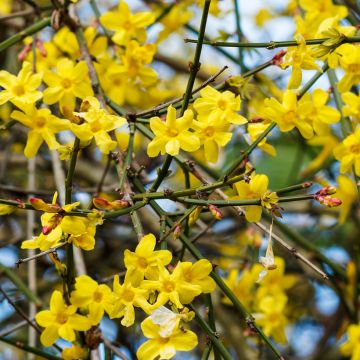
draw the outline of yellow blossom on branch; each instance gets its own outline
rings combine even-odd
[[[352,166],[354,166],[355,172],[357,176],[360,176],[360,126],[358,126],[353,134],[351,134],[344,139],[343,142],[338,145],[334,150],[334,155],[336,159],[340,161],[340,172],[345,173],[350,171]]]
[[[111,319],[114,318],[122,318],[121,323],[122,325],[127,327],[133,325],[135,320],[135,311],[134,307],[139,307],[149,315],[153,307],[149,304],[147,300],[149,296],[148,290],[142,289],[138,287],[133,286],[131,282],[131,277],[127,274],[125,277],[123,284],[120,284],[119,277],[118,275],[115,276],[113,284],[114,298],[113,308],[109,314]]]
[[[204,88],[200,92],[201,97],[195,100],[194,104],[194,108],[199,115],[207,116],[210,123],[214,123],[220,121],[222,121],[238,125],[247,123],[246,119],[237,112],[240,111],[241,101],[240,96],[235,96],[235,94],[229,91],[220,92],[209,85]]]
[[[75,339],[75,330],[80,331],[85,331],[90,329],[91,325],[89,319],[76,313],[77,309],[76,305],[66,305],[60,292],[56,290],[52,294],[50,302],[50,310],[45,310],[38,312],[35,318],[37,323],[41,326],[45,328],[41,335],[40,340],[44,346],[50,346],[60,337],[68,341],[73,342]]]
[[[351,92],[347,92],[342,94],[342,99],[345,103],[342,110],[343,110],[343,115],[346,116],[350,116],[354,117],[354,121],[355,119],[358,124],[360,121],[360,98],[359,94],[357,95]]]
[[[120,0],[116,11],[108,12],[104,13],[100,18],[102,25],[111,30],[115,30],[115,34],[112,36],[112,40],[119,45],[126,45],[129,40],[134,38],[144,43],[147,37],[145,27],[153,23],[155,19],[154,13],[148,12],[141,12],[134,14],[131,13],[129,6],[124,0]]]
[[[92,325],[97,325],[100,321],[104,315],[104,312],[110,313],[112,309],[113,303],[114,298],[111,289],[107,285],[103,284],[99,284],[94,280],[90,277],[86,275],[81,275],[75,279],[75,290],[71,292],[71,304],[80,307],[88,307],[89,313],[89,319]]]
[[[303,116],[303,121],[311,120],[312,126],[315,132],[319,135],[325,135],[330,133],[329,124],[334,124],[340,121],[341,116],[339,112],[335,108],[326,105],[329,99],[329,93],[321,89],[315,89],[310,96],[309,92],[303,96],[299,102],[299,107],[307,107],[309,112]]]
[[[166,121],[165,123],[158,117],[154,117],[150,119],[150,129],[154,132],[155,137],[148,146],[147,151],[148,156],[154,157],[161,153],[161,155],[168,154],[174,156],[179,154],[180,149],[190,152],[198,150],[200,146],[200,141],[197,135],[189,131],[193,123],[193,112],[190,110],[186,110],[183,116],[179,118],[176,118],[176,109],[170,105],[167,111]]]
[[[196,346],[198,342],[196,334],[194,332],[178,327],[175,328],[169,336],[163,337],[160,334],[161,329],[160,325],[155,324],[149,316],[141,324],[141,328],[145,337],[150,338],[137,349],[137,356],[139,360],[153,360],[159,357],[163,359],[170,359],[175,355],[177,351],[190,351]]]
[[[58,102],[61,110],[65,108],[72,112],[75,108],[75,102],[76,98],[84,99],[85,97],[93,95],[93,92],[88,74],[88,68],[85,62],[81,61],[76,64],[72,61],[66,58],[57,61],[56,72],[48,71],[44,73],[44,82],[49,86],[44,91],[44,103],[51,105]]]
[[[290,90],[286,90],[283,95],[282,103],[279,103],[275,98],[265,99],[264,104],[263,116],[268,120],[276,122],[282,132],[287,132],[292,130],[296,127],[304,138],[308,139],[313,136],[313,128],[306,119],[306,117],[311,110],[305,103],[298,103],[296,93]]]
[[[22,109],[24,105],[29,104],[33,104],[42,97],[42,93],[36,89],[40,86],[43,77],[39,74],[33,74],[32,67],[31,63],[24,61],[22,68],[17,76],[11,74],[4,70],[0,70],[0,86],[4,89],[0,91],[0,105],[1,105],[9,101],[18,107]]]
[[[106,110],[100,108],[100,102],[94,97],[86,97],[83,101],[81,107],[82,113],[74,113],[84,120],[84,123],[79,125],[74,123],[71,124],[71,129],[78,138],[84,142],[89,142],[94,138],[97,145],[104,154],[107,154],[117,146],[116,141],[112,140],[108,132],[116,129],[127,123],[126,119],[115,115],[108,114]]]
[[[230,141],[232,136],[232,132],[228,132],[229,124],[219,118],[218,119],[209,117],[204,115],[198,115],[197,121],[193,120],[193,127],[197,135],[199,136],[200,142],[204,147],[205,160],[215,163],[218,159],[219,147],[223,147]]]
[[[35,156],[44,140],[50,149],[56,149],[61,146],[56,139],[55,134],[61,131],[69,129],[70,125],[69,121],[59,118],[52,114],[50,110],[46,108],[41,108],[39,109],[35,108],[34,104],[29,104],[23,107],[23,112],[16,110],[12,112],[10,116],[30,129],[24,153],[26,157],[30,158]]]
[[[237,192],[239,195],[231,198],[236,199],[256,199],[260,200],[262,205],[254,205],[244,206],[246,219],[250,222],[257,222],[260,220],[262,211],[262,206],[267,207],[271,207],[271,204],[275,204],[278,200],[276,195],[269,197],[268,186],[268,176],[261,174],[257,174],[250,177],[249,183],[244,180],[242,180],[234,185]]]
[[[281,68],[287,68],[288,66],[292,66],[292,73],[287,87],[290,89],[297,89],[301,85],[302,75],[302,70],[316,70],[321,71],[321,69],[315,60],[311,53],[311,50],[307,46],[304,37],[299,34],[294,37],[298,44],[296,47],[288,48],[282,63],[281,64]]]
[[[145,280],[141,283],[141,287],[150,291],[157,291],[158,295],[156,303],[154,305],[154,309],[169,302],[173,303],[178,308],[182,308],[184,304],[190,303],[197,296],[202,292],[202,287],[199,285],[187,282],[183,277],[181,265],[179,263],[171,274],[166,268],[159,266],[159,275],[157,280]]]
[[[165,266],[169,264],[172,258],[171,252],[167,250],[154,250],[156,245],[156,237],[152,234],[146,234],[141,240],[133,253],[127,249],[124,252],[124,263],[128,271],[128,275],[131,279],[131,283],[134,285],[138,285],[145,277],[149,279],[156,279],[158,276],[158,266]]]

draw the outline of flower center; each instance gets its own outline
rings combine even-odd
[[[130,30],[132,26],[132,23],[129,21],[125,21],[123,24],[123,28],[126,30]]]
[[[215,131],[214,127],[210,126],[206,128],[204,132],[207,137],[213,137],[215,133]]]
[[[122,299],[127,302],[132,302],[135,296],[134,292],[131,290],[126,290],[123,292]]]
[[[93,298],[94,302],[98,302],[98,303],[102,301],[103,297],[103,294],[99,291],[95,291],[93,295]]]
[[[46,118],[44,117],[38,117],[34,119],[35,126],[39,128],[41,128],[45,126],[46,122]]]
[[[166,281],[163,283],[163,287],[165,291],[170,293],[170,292],[174,291],[175,287],[175,283],[172,281]]]
[[[225,100],[221,99],[219,101],[218,99],[217,105],[220,109],[224,111],[225,109],[226,111],[227,103]]]
[[[62,80],[62,84],[63,88],[67,89],[71,87],[72,83],[72,81],[70,79],[66,78]]]
[[[138,258],[138,263],[141,268],[143,269],[147,268],[148,264],[147,260],[145,259],[147,258],[141,257]]]
[[[284,115],[283,120],[284,118],[284,121],[289,123],[293,122],[296,117],[296,113],[294,111],[290,111],[285,114]]]
[[[97,120],[91,123],[90,124],[91,131],[95,133],[96,132],[100,131],[102,127],[99,121]]]
[[[61,323],[59,324],[64,324],[66,323],[68,319],[68,315],[65,313],[60,313],[56,314],[56,322]]]
[[[13,87],[13,93],[17,96],[21,96],[25,94],[25,90],[23,85],[17,85]]]
[[[355,144],[350,146],[350,151],[355,154],[358,155],[360,155],[360,144]]]
[[[179,133],[177,129],[169,128],[167,130],[167,135],[170,137],[174,137],[178,136]]]

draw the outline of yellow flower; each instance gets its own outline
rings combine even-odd
[[[150,119],[150,125],[151,129],[155,135],[155,137],[149,144],[147,150],[148,156],[153,157],[157,156],[160,152],[163,156],[166,153],[174,156],[179,154],[180,149],[190,152],[198,150],[200,146],[200,141],[197,135],[196,135],[188,130],[192,126],[193,120],[193,112],[190,110],[186,110],[183,116],[179,118],[176,118],[176,109],[170,105],[167,111],[166,121],[165,123],[158,117],[154,117]]]
[[[127,45],[128,41],[134,38],[143,43],[146,39],[146,31],[145,27],[153,23],[155,19],[154,13],[148,12],[141,12],[134,14],[132,14],[127,3],[121,0],[120,0],[117,11],[107,12],[100,17],[100,21],[102,25],[111,30],[116,31],[112,38],[115,43],[119,45]]]
[[[204,145],[205,160],[215,163],[218,159],[219,147],[223,147],[230,141],[232,136],[232,132],[227,132],[229,125],[220,119],[221,118],[216,119],[208,117],[209,116],[199,115],[198,117],[198,121],[193,121],[193,127],[196,133],[199,137],[201,145]]]
[[[292,130],[296,127],[304,138],[308,139],[313,136],[313,128],[305,119],[306,115],[311,111],[304,103],[298,103],[296,94],[290,90],[286,90],[283,95],[283,100],[281,104],[275,98],[268,98],[264,100],[264,105],[263,116],[268,120],[276,122],[282,132],[287,132]]]
[[[124,264],[128,271],[128,275],[133,285],[138,285],[145,277],[149,279],[156,279],[158,275],[158,266],[165,266],[169,264],[172,258],[171,252],[167,250],[160,250],[154,251],[156,244],[156,237],[152,234],[146,234],[141,240],[133,253],[127,249],[124,252]]]
[[[41,216],[42,232],[39,236],[32,239],[23,241],[21,248],[26,249],[35,249],[46,250],[55,246],[65,239],[69,242],[74,242],[75,245],[84,249],[85,250],[90,250],[94,248],[95,242],[94,236],[95,234],[95,226],[100,221],[74,216],[64,215],[64,213],[72,211],[75,207],[79,205],[79,202],[66,205],[62,207],[56,204],[57,193],[54,194],[52,204],[46,204],[40,199],[34,198],[30,199],[34,208],[42,209],[46,212]],[[63,238],[64,233],[70,236],[69,237]]]
[[[356,176],[360,176],[360,126],[358,126],[353,134],[346,137],[334,150],[334,155],[336,159],[340,161],[340,172],[342,173],[349,172],[354,164]]]
[[[283,292],[293,287],[297,280],[297,277],[294,275],[289,275],[285,274],[285,262],[283,258],[279,257],[274,257],[274,264],[276,268],[269,272],[267,274],[262,280],[260,284],[261,284],[256,293],[256,298],[258,302],[263,298],[268,295],[275,295]],[[259,264],[255,264],[253,267],[254,274],[259,274],[263,270],[263,266]]]
[[[254,314],[255,318],[257,322],[262,328],[266,336],[272,336],[276,342],[284,344],[288,343],[287,342],[285,332],[285,328],[288,323],[288,321],[284,313],[285,308],[288,300],[287,296],[281,293],[271,296],[267,296],[261,299],[258,306],[260,313]]]
[[[303,106],[308,108],[309,114],[308,112],[304,118],[304,121],[311,120],[314,131],[319,135],[325,135],[329,133],[329,125],[336,123],[340,120],[341,116],[339,111],[330,106],[325,105],[327,104],[329,97],[329,93],[321,89],[315,89],[312,94],[312,96],[308,93],[305,94],[299,102],[299,106]]]
[[[191,284],[201,286],[201,293],[210,293],[214,291],[216,287],[216,283],[209,275],[213,268],[212,264],[206,259],[201,259],[193,264],[190,262],[179,262],[177,266],[181,267],[182,275],[183,279],[187,282]],[[191,301],[185,301],[185,303],[190,303]],[[184,296],[182,296],[182,300],[184,301]]]
[[[62,352],[62,356],[64,360],[83,360],[87,359],[88,355],[88,354],[87,350],[83,348],[78,345],[73,345],[69,348],[64,348]]]
[[[55,133],[69,129],[69,121],[62,119],[60,119],[53,115],[49,109],[44,108],[38,109],[32,104],[29,104],[23,107],[23,112],[16,110],[11,113],[11,118],[17,120],[30,129],[24,153],[26,157],[30,158],[35,156],[44,140],[50,149],[56,149],[61,145],[56,141]]]
[[[180,3],[174,5],[168,14],[162,18],[160,22],[164,25],[164,29],[159,33],[158,42],[165,40],[168,36],[182,30],[184,25],[188,23],[193,16],[193,11],[188,10],[187,6]]]
[[[178,327],[181,320],[185,321],[189,321],[193,319],[195,315],[195,312],[190,311],[186,308],[183,309],[181,313],[175,313],[163,306],[161,306],[152,312],[150,317],[153,323],[160,326],[159,333],[161,337],[169,337],[173,333],[174,329]]]
[[[50,310],[39,311],[35,318],[39,325],[45,328],[41,335],[40,340],[44,346],[50,346],[60,337],[71,342],[75,341],[75,334],[74,330],[81,331],[89,330],[91,326],[89,319],[76,313],[77,307],[73,305],[66,305],[63,299],[62,294],[58,291],[54,291],[51,297],[50,304]]]
[[[182,274],[182,270],[180,263],[179,263],[171,274],[166,268],[159,266],[159,275],[157,280],[143,280],[140,286],[145,289],[158,292],[158,297],[156,302],[153,306],[156,308],[167,303],[169,301],[174,304],[178,308],[183,308],[183,304],[189,303],[202,292],[202,287],[185,281]]]
[[[360,50],[359,46],[350,44],[343,44],[338,51],[341,57],[339,58],[340,64],[342,68],[345,72],[345,74],[338,83],[337,87],[340,92],[345,92],[350,90],[353,85],[357,85],[360,81]]]
[[[257,123],[249,123],[248,126],[247,130],[251,140],[251,143],[249,140],[249,145],[253,142],[269,127],[270,123],[268,122],[261,122]],[[258,144],[258,148],[271,155],[272,156],[276,156],[276,149],[271,145],[267,143],[267,141],[266,137]]]
[[[0,106],[8,101],[12,102],[13,104],[22,109],[25,105],[29,104],[33,104],[42,97],[42,92],[35,90],[40,86],[42,78],[40,74],[33,74],[32,69],[32,64],[26,61],[23,64],[22,68],[17,76],[11,74],[4,70],[0,70],[0,86],[5,89],[0,92]]]
[[[63,59],[59,60],[56,67],[56,73],[50,71],[44,72],[44,81],[48,86],[48,88],[44,90],[44,102],[50,105],[59,102],[61,111],[65,107],[70,111],[75,110],[75,102],[76,98],[83,99],[88,96],[92,96],[93,92],[88,74],[88,68],[85,62],[81,61],[76,64],[72,61],[64,57]]]
[[[267,8],[261,8],[257,13],[255,17],[255,22],[258,27],[263,27],[265,23],[272,19],[274,17]]]
[[[347,92],[342,94],[342,100],[343,100],[345,104],[342,109],[343,111],[343,115],[346,116],[353,116],[356,121],[359,122],[360,120],[360,96],[355,94],[351,92]]]
[[[341,345],[340,346],[340,350],[343,355],[347,356],[351,356],[351,360],[359,360],[360,356],[360,340],[359,342],[360,334],[360,325],[358,324],[350,324],[347,330],[348,338],[346,342]]]
[[[344,175],[341,175],[337,177],[338,188],[337,186],[336,197],[342,201],[341,205],[336,208],[340,213],[339,220],[339,224],[343,224],[351,210],[353,203],[357,200],[358,194],[356,185],[353,180],[348,177]]]
[[[151,62],[156,51],[156,45],[152,44],[146,44],[142,46],[136,41],[132,40],[127,44],[126,50],[124,54],[120,56],[123,64],[116,67],[114,67],[112,71],[109,71],[109,76],[118,76],[122,74],[126,75],[126,77],[134,83],[147,87],[152,85],[156,82],[158,77],[156,72],[148,66],[144,66]]]
[[[318,154],[306,167],[302,172],[301,175],[304,177],[319,170],[325,163],[329,161],[333,152],[334,148],[338,143],[338,139],[329,132],[328,134],[320,136],[316,135],[306,142],[311,146],[317,146],[315,147],[323,146],[322,150]]]
[[[58,31],[57,31],[52,40],[52,41],[62,52],[66,53],[74,60],[78,59],[81,55],[79,45],[75,33],[71,31],[68,27],[64,26]],[[84,31],[84,37],[88,48],[91,55],[97,58],[105,53],[107,48],[107,38],[104,36],[97,36],[97,31],[95,27],[89,25]]]
[[[118,274],[114,278],[113,284],[114,298],[114,305],[112,310],[109,314],[111,319],[123,317],[121,321],[121,325],[128,327],[134,324],[135,318],[135,312],[134,307],[139,307],[148,314],[151,312],[152,306],[147,302],[148,294],[147,290],[135,287],[131,284],[130,276],[127,274],[122,285],[120,284]]]
[[[152,360],[159,357],[162,359],[169,359],[176,355],[176,351],[190,351],[196,346],[198,342],[196,334],[189,330],[177,327],[173,331],[170,336],[164,337],[160,336],[161,325],[154,324],[151,318],[147,317],[141,324],[141,328],[145,337],[149,338],[149,340],[142,344],[137,351],[137,356],[139,360]]]
[[[254,273],[251,269],[246,269],[242,271],[240,279],[239,276],[239,270],[234,269],[229,272],[228,278],[224,279],[227,285],[245,307],[249,308],[252,303],[254,299],[254,286],[256,282],[258,275]],[[232,305],[233,304],[229,298],[225,297],[222,302],[228,305]]]
[[[235,94],[229,91],[220,92],[210,86],[206,86],[205,88],[200,91],[201,97],[195,100],[194,105],[194,109],[201,115],[207,116],[209,117],[208,121],[211,123],[222,121],[238,125],[247,123],[247,120],[236,112],[240,111],[241,101],[240,96],[235,96]]]
[[[256,174],[258,175],[251,176],[249,183],[244,180],[235,183],[235,187],[238,194],[238,196],[232,198],[235,199],[256,199],[261,200],[263,196],[267,194],[268,182],[268,177],[265,175]],[[258,205],[250,205],[248,206],[244,206],[246,219],[250,222],[257,222],[260,220],[262,211],[262,206]]]
[[[283,61],[280,66],[283,68],[287,68],[288,66],[292,66],[292,73],[287,87],[290,89],[296,89],[300,86],[302,78],[302,69],[307,70],[316,70],[321,71],[321,68],[316,64],[315,60],[311,54],[311,50],[307,46],[304,37],[299,34],[294,37],[298,44],[298,46],[288,48]]]
[[[71,292],[71,304],[77,307],[83,307],[88,306],[89,312],[89,319],[92,325],[97,325],[100,321],[104,315],[104,311],[110,313],[112,309],[114,299],[111,290],[107,285],[103,284],[99,284],[94,280],[90,277],[86,275],[81,275],[75,279],[75,290]]]
[[[109,115],[105,109],[100,109],[100,102],[94,97],[86,97],[83,101],[82,108],[86,108],[86,112],[75,113],[86,121],[82,124],[78,125],[73,123],[71,125],[71,129],[76,136],[81,140],[85,142],[89,142],[94,138],[97,145],[103,153],[107,154],[116,147],[117,143],[112,140],[108,132],[120,127],[127,123],[126,119],[115,115]]]

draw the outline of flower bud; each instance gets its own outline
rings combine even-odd
[[[42,199],[33,197],[29,199],[29,200],[34,209],[39,210],[50,213],[58,213],[61,209],[61,207],[57,204],[56,203],[54,204],[45,203]]]
[[[111,202],[103,198],[97,197],[93,199],[93,203],[96,208],[103,210],[117,210],[125,208],[129,206],[129,202],[125,200],[116,200]]]
[[[42,231],[43,234],[46,235],[50,234],[52,230],[56,228],[60,223],[63,217],[59,214],[56,214],[51,217],[51,218],[47,223],[47,224],[43,226]]]
[[[332,186],[326,186],[326,187],[321,189],[318,191],[317,191],[315,195],[318,196],[324,196],[331,195],[336,193],[336,188]]]
[[[175,239],[179,238],[179,237],[181,233],[182,229],[180,224],[176,225],[176,226],[173,233],[173,238]]]
[[[209,205],[208,206],[208,207],[210,211],[216,220],[222,220],[223,216],[222,212],[215,206],[211,204]]]
[[[342,203],[342,201],[340,199],[331,197],[330,195],[322,196],[317,195],[317,196],[314,197],[319,203],[328,207],[336,207],[341,205]]]

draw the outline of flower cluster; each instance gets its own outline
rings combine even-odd
[[[219,148],[224,146],[231,140],[232,134],[229,130],[232,123],[238,125],[247,123],[246,119],[238,113],[240,109],[241,101],[240,97],[229,91],[220,92],[210,86],[208,86],[200,91],[200,97],[194,101],[194,108],[197,114],[196,120],[194,120],[194,114],[192,110],[186,110],[182,117],[176,119],[176,111],[174,107],[169,106],[165,123],[163,123],[159,117],[153,117],[150,121],[150,126],[155,135],[155,137],[148,146],[148,155],[152,157],[157,155],[166,153],[173,156],[179,154],[180,149],[190,152],[197,151],[202,144],[204,147],[204,153],[206,161],[215,162],[218,160]]]
[[[215,282],[209,275],[212,270],[212,265],[207,259],[200,260],[195,263],[187,262],[178,262],[175,266],[171,265],[172,255],[169,250],[155,250],[156,240],[154,234],[148,234],[142,238],[134,252],[127,249],[124,253],[124,263],[127,270],[122,282],[117,274],[114,278],[112,289],[105,284],[99,284],[89,276],[83,275],[75,278],[74,290],[70,294],[68,303],[64,302],[62,294],[58,291],[54,291],[50,301],[50,309],[39,312],[36,317],[37,323],[45,328],[41,337],[41,342],[46,346],[50,346],[60,337],[72,342],[76,341],[74,330],[85,331],[99,324],[105,313],[112,319],[121,318],[121,324],[126,327],[132,326],[135,321],[135,309],[140,309],[150,316],[141,323],[144,336],[150,339],[138,348],[138,358],[143,359],[155,359],[158,355],[171,357],[175,355],[177,350],[182,351],[191,350],[197,343],[197,336],[189,330],[185,330],[182,324],[193,319],[193,313],[188,311],[185,305],[190,303],[198,296],[203,293],[211,293],[215,288]],[[58,210],[56,204],[44,204],[50,209]],[[169,310],[163,305],[171,305],[175,312]]]

